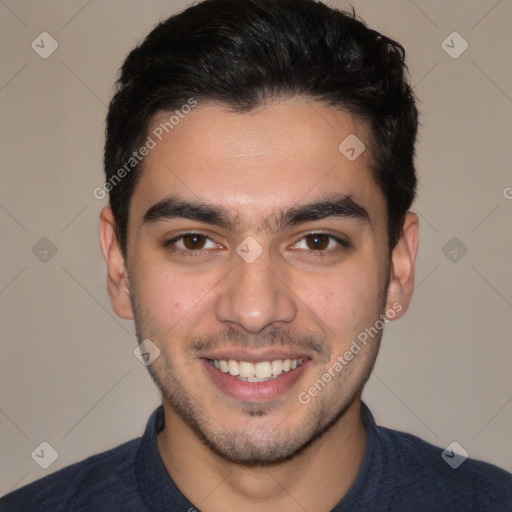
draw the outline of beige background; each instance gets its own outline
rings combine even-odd
[[[0,47],[1,165],[0,224],[2,233],[0,279],[1,342],[0,377],[0,495],[81,459],[141,435],[150,412],[159,404],[159,396],[143,365],[132,355],[136,342],[131,323],[119,320],[112,314],[105,286],[105,270],[97,239],[99,211],[105,202],[93,198],[92,189],[101,185],[104,118],[118,68],[129,50],[160,20],[188,4],[184,1],[6,0],[0,1]],[[364,395],[380,424],[411,432],[443,448],[455,440],[473,457],[485,459],[512,471],[512,380],[511,375],[512,235],[512,180],[510,160],[512,109],[512,68],[510,64],[512,4],[511,0],[354,0],[354,6],[369,25],[402,42],[408,52],[411,80],[421,101],[422,123],[417,163],[420,177],[420,193],[415,208],[422,220],[416,294],[407,316],[387,328],[379,361]],[[44,440],[58,451],[58,459],[45,471],[35,463],[30,454]],[[31,42],[43,31],[50,33],[60,46],[48,59],[42,59],[31,47]],[[470,44],[468,50],[455,60],[444,51],[440,43],[455,30]],[[469,250],[457,263],[452,262],[441,250],[452,237],[457,237]],[[43,236],[51,240],[58,252],[43,263],[33,252],[33,247]]]

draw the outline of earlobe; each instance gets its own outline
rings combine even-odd
[[[390,279],[387,296],[386,307],[387,310],[392,309],[399,314],[393,315],[393,319],[399,318],[407,309],[410,302],[414,286],[414,273],[418,244],[418,231],[419,223],[417,215],[409,211],[405,216],[402,235],[399,241],[393,250],[391,257]],[[399,304],[401,308],[396,307]]]
[[[123,255],[116,235],[114,215],[110,207],[106,206],[100,211],[100,234],[99,232],[101,250],[107,266],[107,288],[110,298],[112,307],[115,313],[120,317],[124,319],[133,319],[133,312],[130,297],[130,285],[125,260]]]

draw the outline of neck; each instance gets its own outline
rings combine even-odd
[[[211,452],[183,422],[170,405],[164,399],[165,427],[157,438],[159,453],[169,474],[182,493],[194,504],[204,512],[240,509],[249,512],[278,508],[282,512],[291,512],[309,510],[329,512],[345,496],[355,480],[363,459],[365,448],[365,434],[360,413],[360,395],[358,395],[336,423],[304,450],[301,454],[286,462],[266,467],[246,467],[230,463]]]

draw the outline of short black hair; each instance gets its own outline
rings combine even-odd
[[[142,43],[130,53],[124,62],[107,117],[104,165],[111,207],[115,218],[118,241],[126,259],[127,230],[130,201],[142,169],[137,151],[147,141],[149,125],[155,114],[181,109],[193,100],[219,103],[237,112],[247,112],[282,99],[300,96],[346,111],[364,122],[370,131],[371,172],[386,200],[389,248],[393,248],[401,236],[405,214],[414,200],[417,179],[414,164],[414,152],[418,123],[418,115],[413,92],[406,78],[405,51],[399,43],[369,28],[354,13],[333,9],[315,0],[204,0],[158,24]]]

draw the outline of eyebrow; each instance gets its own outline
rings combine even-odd
[[[323,198],[313,202],[295,206],[287,210],[282,210],[271,218],[264,221],[265,225],[277,230],[307,222],[320,220],[331,217],[338,217],[351,219],[360,222],[370,223],[370,217],[367,210],[348,195],[337,195]],[[145,213],[142,221],[143,225],[178,218],[192,220],[220,227],[230,231],[243,230],[238,215],[234,215],[223,207],[200,201],[187,201],[171,196],[163,199],[151,206]]]

